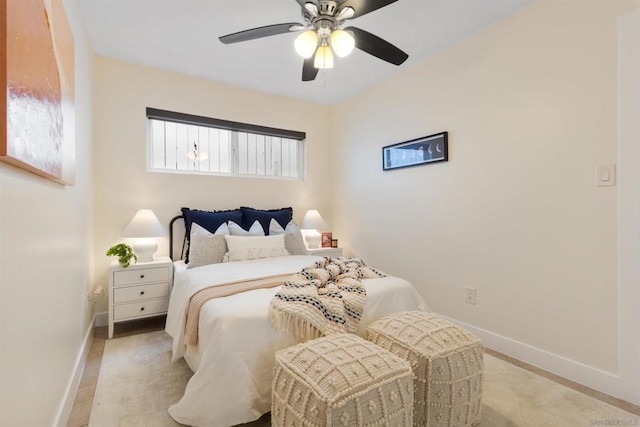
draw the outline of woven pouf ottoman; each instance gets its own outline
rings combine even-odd
[[[305,342],[277,352],[272,389],[272,402],[271,421],[273,426],[413,426],[413,374],[407,361],[353,334],[338,334]]]
[[[410,362],[415,375],[414,390],[414,425],[427,426],[468,426],[480,421],[483,368],[483,351],[481,341],[470,333],[450,322],[428,313],[413,311],[393,314],[372,323],[367,330],[367,336],[370,341]]]

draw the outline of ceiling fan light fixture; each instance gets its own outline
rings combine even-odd
[[[187,157],[191,160],[195,160],[204,161],[208,159],[209,158],[208,153],[204,152],[190,151],[187,153]]]
[[[325,43],[317,49],[314,61],[314,67],[318,69],[328,69],[333,68],[334,64],[333,56],[331,48]]]
[[[304,58],[302,69],[302,82],[312,81],[317,77],[319,69],[334,68],[334,54],[345,58],[356,47],[363,52],[394,65],[399,66],[408,59],[408,54],[380,37],[354,26],[350,26],[344,22],[353,18],[358,18],[395,2],[398,0],[296,0],[297,5],[303,6],[301,12],[304,23],[292,22],[262,26],[221,36],[218,38],[224,45],[295,32],[299,33],[294,42],[295,51]]]
[[[355,40],[353,36],[348,32],[340,29],[335,29],[331,34],[331,46],[335,52],[338,57],[345,57],[349,55],[353,50],[355,46]]]
[[[316,50],[318,42],[318,37],[315,31],[309,30],[302,33],[295,39],[294,43],[294,47],[297,53],[301,56],[306,59],[311,58]]]

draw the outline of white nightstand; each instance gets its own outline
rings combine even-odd
[[[111,263],[109,270],[109,311],[108,338],[112,339],[115,323],[123,321],[155,316],[167,313],[173,278],[173,265],[170,257],[159,257],[150,262],[132,264],[127,268],[122,268],[116,260]]]
[[[321,247],[319,248],[307,248],[308,254],[310,255],[314,255],[326,257],[342,257],[342,248]]]

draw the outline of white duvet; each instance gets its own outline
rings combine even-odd
[[[183,343],[184,329],[189,300],[192,294],[205,287],[228,282],[284,273],[294,273],[322,258],[314,256],[289,256],[268,259],[208,265],[187,270],[183,261],[175,262],[175,275],[165,330],[173,339],[173,361],[183,356],[194,372],[180,401],[169,408],[170,415],[179,423],[196,426],[230,426],[255,420],[271,409],[271,384],[276,351],[294,344],[294,339],[275,330],[269,321],[268,310],[272,298],[280,288],[260,289],[211,300],[202,307],[199,323],[199,345],[186,351]],[[395,277],[363,279],[367,294],[364,312],[357,333],[362,336],[371,322],[394,312],[410,310],[427,310],[423,300],[409,282]]]

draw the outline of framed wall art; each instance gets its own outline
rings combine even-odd
[[[321,235],[321,246],[324,247],[332,247],[331,243],[332,241],[332,232],[322,232]]]
[[[399,143],[383,147],[382,150],[382,156],[383,170],[390,170],[444,161],[448,161],[448,132],[442,132],[440,133],[431,135]]]
[[[32,1],[0,0],[0,19],[2,23],[0,41],[3,46],[3,52],[0,56],[0,75],[4,108],[0,109],[0,160],[54,181],[66,184],[73,184],[75,177],[75,125],[74,102],[75,78],[74,37],[65,12],[62,0]]]

